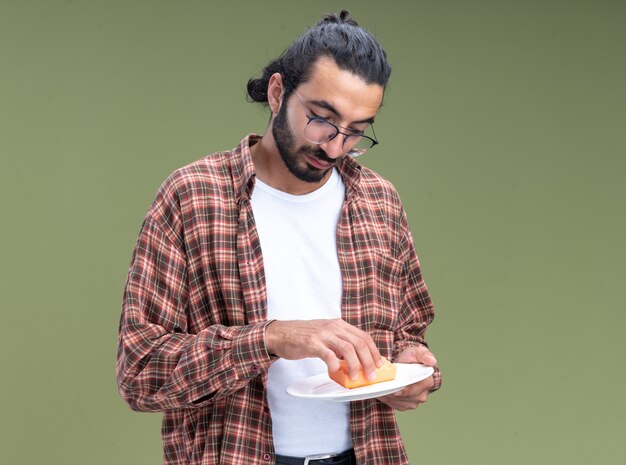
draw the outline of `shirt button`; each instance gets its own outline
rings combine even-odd
[[[258,371],[258,366],[254,365],[253,365],[251,369],[255,372]]]
[[[266,453],[267,454],[264,454],[263,458],[264,460],[269,461],[271,458],[270,454]]]

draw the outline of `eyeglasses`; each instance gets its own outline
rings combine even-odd
[[[340,134],[344,136],[343,144],[342,146],[346,154],[353,157],[357,157],[364,154],[368,150],[379,143],[377,139],[372,124],[370,127],[372,131],[373,137],[369,137],[361,131],[353,130],[349,128],[338,126],[326,119],[316,115],[311,115],[305,112],[308,121],[304,129],[303,136],[310,142],[314,144],[323,144],[332,140]],[[302,106],[307,107],[295,90],[293,92]],[[347,130],[349,132],[344,132],[339,129]]]

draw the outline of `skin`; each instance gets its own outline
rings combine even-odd
[[[339,69],[333,60],[323,57],[314,64],[310,79],[296,88],[301,101],[293,93],[286,102],[283,98],[284,83],[280,74],[271,75],[268,85],[268,103],[273,115],[261,141],[250,147],[258,178],[276,189],[295,195],[306,194],[316,190],[326,182],[338,160],[345,155],[343,145],[344,137],[340,135],[328,142],[318,145],[308,142],[302,135],[307,121],[306,114],[312,113],[330,120],[338,126],[364,130],[374,119],[382,103],[384,88],[376,84],[368,84],[359,77],[347,71]],[[315,320],[274,321],[267,326],[265,336],[267,349],[270,353],[285,359],[294,360],[315,357],[322,359],[331,371],[339,370],[339,359],[347,360],[349,377],[355,378],[361,368],[373,379],[375,369],[383,364],[379,351],[370,335],[341,319]],[[432,377],[390,395],[378,399],[398,410],[413,409],[426,400],[433,383]],[[395,361],[406,363],[421,363],[435,367],[436,359],[425,347],[411,347],[402,352]]]
[[[420,404],[426,402],[429,394],[435,383],[432,376],[417,383],[410,385],[399,391],[384,397],[380,397],[377,399],[399,411],[404,411],[417,408]],[[436,367],[437,361],[433,354],[424,346],[417,346],[408,348],[401,352],[394,362],[403,363],[421,363],[426,366]]]
[[[373,120],[381,105],[384,91],[382,86],[365,83],[360,77],[338,68],[334,61],[328,58],[320,58],[313,67],[309,81],[300,85],[296,90],[303,101],[303,106],[293,93],[287,102],[283,101],[284,84],[281,75],[277,73],[271,76],[268,85],[268,103],[272,112],[272,117],[261,141],[252,147],[251,151],[258,178],[275,188],[297,196],[315,191],[326,182],[333,166],[344,155],[343,144],[344,137],[340,135],[327,143],[316,145],[309,142],[302,135],[307,122],[306,114],[312,112],[321,117],[328,118],[338,126],[365,129],[368,124],[355,122],[366,120]],[[296,164],[303,170],[315,170],[309,157],[321,157],[329,164],[319,171],[319,180],[306,181],[295,176],[286,165],[280,153],[273,129],[282,105],[286,106],[284,110],[289,132],[293,137],[293,144],[286,148],[291,151]],[[331,105],[338,114],[319,104]]]

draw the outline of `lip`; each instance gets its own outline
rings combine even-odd
[[[310,164],[317,169],[324,170],[322,169],[327,169],[333,166],[334,163],[327,163],[320,160],[314,157],[308,155],[306,156]]]

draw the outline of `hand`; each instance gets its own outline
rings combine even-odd
[[[340,319],[328,319],[324,320],[314,320],[274,321],[267,326],[265,334],[267,348],[270,353],[289,360],[297,360],[312,357],[322,358],[330,371],[336,371],[340,368],[339,359],[343,359],[347,362],[349,376],[354,379],[361,368],[373,379],[376,368],[381,366],[383,362],[380,354],[373,340],[369,334]]]
[[[433,376],[430,377],[416,383],[410,385],[401,390],[389,395],[377,398],[382,402],[397,410],[402,411],[411,410],[416,408],[422,403],[426,403],[428,395],[434,385]],[[433,354],[424,346],[416,346],[405,349],[393,362],[408,363],[420,363],[426,366],[435,367],[437,362]]]

